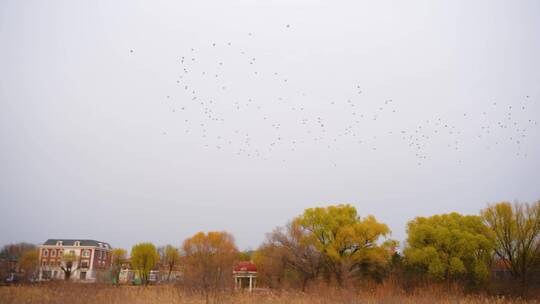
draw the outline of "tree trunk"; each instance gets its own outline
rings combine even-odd
[[[341,289],[343,286],[343,278],[342,271],[336,269],[334,272],[336,280],[336,282]]]
[[[205,303],[208,304],[210,303],[209,295],[209,291],[205,289],[204,291],[205,297]]]
[[[304,292],[305,292],[307,286],[308,280],[309,280],[307,276],[305,276],[302,281],[301,289],[303,293]]]

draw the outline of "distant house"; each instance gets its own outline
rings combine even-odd
[[[18,262],[18,257],[2,252],[4,253],[0,253],[0,284],[2,284],[2,281],[10,282],[14,281],[18,277],[19,277],[22,271]]]
[[[137,285],[142,283],[139,272],[132,268],[130,260],[127,260],[122,266],[119,275],[119,284],[130,284]],[[162,282],[166,282],[168,277],[166,271],[164,276],[159,268],[157,264],[154,269],[150,270],[148,280],[150,284],[156,284]],[[178,274],[174,270],[171,274],[171,281],[176,281]]]
[[[142,282],[139,273],[135,270],[129,268],[125,268],[120,271],[119,278],[119,283],[122,284],[130,284],[137,285],[142,284]],[[161,282],[164,278],[160,275],[160,271],[158,270],[151,270],[149,273],[148,282],[151,284],[155,284]]]
[[[26,269],[21,266],[21,258],[27,253],[33,252],[37,247],[33,244],[21,242],[23,243],[10,244],[3,246],[0,250],[0,282],[3,281],[10,283],[15,283],[22,280],[26,281],[27,280],[34,281],[36,278],[37,272],[33,265],[29,264],[26,265]]]
[[[509,265],[508,261],[503,259],[498,258],[494,260],[491,271],[492,272],[492,276],[497,279],[510,279],[511,277],[510,265]]]
[[[111,267],[112,255],[112,248],[109,243],[93,240],[71,239],[49,239],[42,245],[38,246],[39,250],[39,280],[52,280],[56,279],[60,280],[64,280],[64,272],[61,268],[63,264],[63,259],[66,254],[72,254],[74,258],[72,269],[72,273],[70,279],[75,281],[94,282],[97,280],[99,274],[109,271]]]

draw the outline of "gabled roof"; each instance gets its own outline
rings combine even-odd
[[[106,244],[109,249],[113,249],[112,248],[109,243],[100,241],[84,239],[47,239],[43,244],[43,245],[56,246],[57,242],[60,241],[62,242],[63,246],[74,246],[75,242],[79,241],[80,242],[80,246],[92,246],[99,247],[100,242],[104,248]]]

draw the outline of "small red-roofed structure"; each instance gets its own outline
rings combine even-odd
[[[256,265],[251,262],[244,261],[238,263],[234,268],[233,272],[233,276],[235,283],[235,289],[242,289],[247,288],[251,292],[256,285],[257,269]]]

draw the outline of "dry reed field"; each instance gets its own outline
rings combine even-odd
[[[208,300],[201,294],[187,292],[175,286],[150,286],[146,287],[124,286],[116,287],[112,286],[81,284],[51,284],[47,285],[0,287],[0,303],[50,303],[61,304],[128,303],[132,304],[145,303],[184,303],[188,304],[209,303],[241,303],[281,304],[289,303],[293,304],[368,303],[421,303],[455,303],[472,304],[497,303],[501,304],[540,303],[538,300],[478,295],[465,295],[460,292],[452,292],[442,291],[436,288],[427,288],[410,293],[406,293],[390,286],[380,286],[367,291],[360,291],[329,289],[320,288],[314,291],[304,293],[297,291],[258,291],[251,294],[240,292],[233,293],[229,292],[210,295]]]

